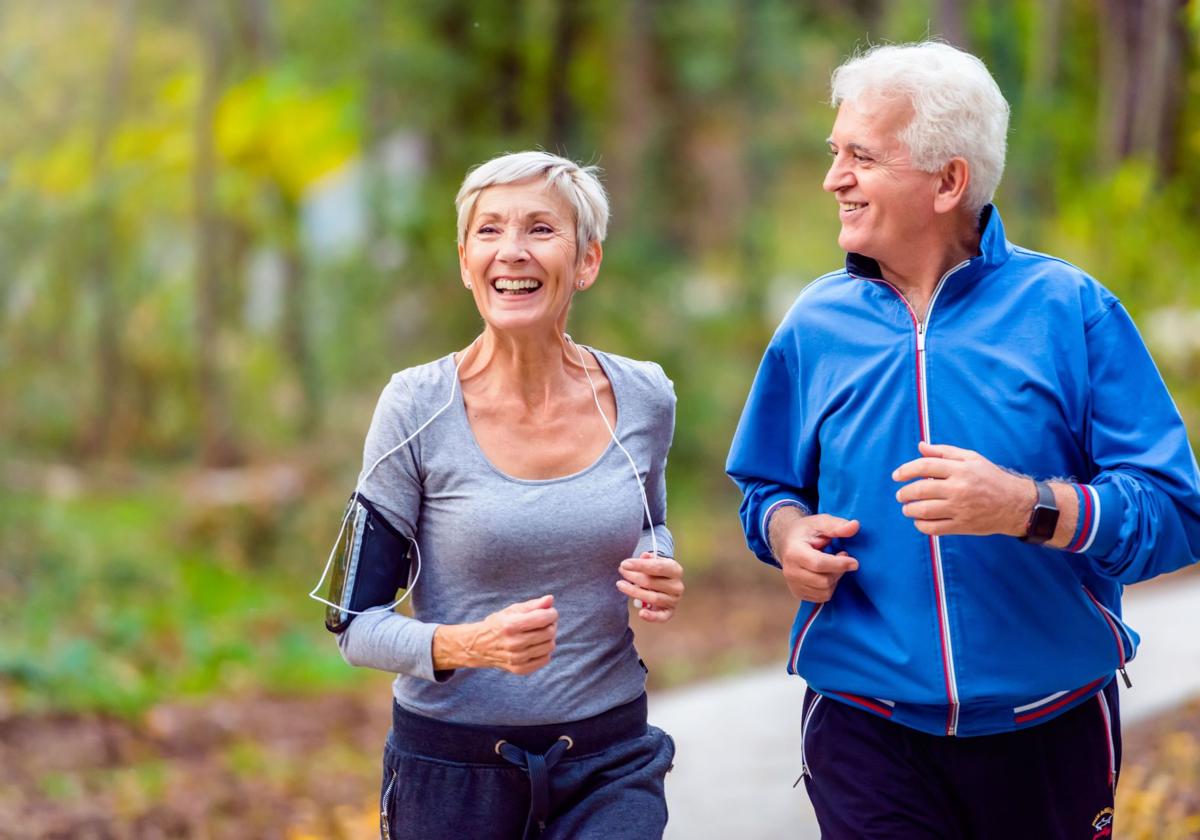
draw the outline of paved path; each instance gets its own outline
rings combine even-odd
[[[803,785],[791,788],[800,771],[798,753],[800,722],[798,713],[804,688],[801,679],[786,676],[782,664],[724,680],[651,696],[650,720],[673,734],[678,748],[676,765],[668,779],[668,802],[671,815],[666,840],[702,840],[732,838],[739,840],[814,840],[820,836]],[[1134,688],[1121,691],[1122,718],[1126,724],[1163,710],[1200,693],[1200,579],[1193,577],[1158,584],[1150,588],[1126,590],[1125,619],[1143,637],[1137,658],[1127,668]]]

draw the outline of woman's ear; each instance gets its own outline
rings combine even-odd
[[[465,250],[464,246],[461,242],[458,246],[458,252],[460,267],[460,276],[465,288],[472,289],[472,284],[468,270],[465,257]]]
[[[576,287],[580,290],[584,290],[594,283],[597,277],[603,257],[602,243],[594,241],[588,245],[583,254],[579,267],[576,272]]]

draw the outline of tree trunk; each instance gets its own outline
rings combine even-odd
[[[501,135],[506,138],[516,135],[524,125],[521,103],[521,85],[523,73],[522,51],[520,41],[522,37],[520,12],[521,6],[517,4],[511,7],[511,13],[503,15],[500,19],[504,28],[503,36],[494,59],[496,88],[493,94],[496,98]]]
[[[771,229],[766,219],[760,218],[771,205],[770,175],[775,168],[768,139],[759,131],[745,130],[739,133],[742,192],[747,197],[745,212],[732,222],[739,226],[739,248],[742,277],[761,279],[767,272],[766,257],[767,245],[763,231]],[[735,59],[738,77],[741,81],[743,93],[739,98],[743,126],[764,125],[771,106],[764,57],[758,45],[767,40],[767,33],[763,32],[762,12],[756,7],[740,6],[736,16],[739,36],[737,40]],[[747,283],[739,300],[745,312],[758,316],[763,310],[763,283]]]
[[[226,51],[217,10],[209,0],[196,0],[203,46],[202,77],[195,124],[193,182],[195,254],[195,280],[197,377],[200,403],[201,441],[201,460],[207,466],[228,466],[241,459],[233,440],[232,424],[219,359],[219,321],[221,286],[219,253],[219,223],[215,201],[216,162],[214,130],[215,113],[220,93],[221,73]]]
[[[322,405],[319,373],[311,344],[306,268],[299,237],[300,225],[300,209],[297,203],[289,199],[280,191],[278,198],[286,232],[283,246],[284,278],[284,305],[283,344],[286,355],[300,384],[303,400],[297,426],[306,437],[318,430],[322,414]]]
[[[387,173],[381,161],[382,147],[392,126],[391,109],[392,94],[387,62],[387,53],[383,38],[383,24],[389,4],[384,0],[365,0],[361,19],[363,47],[365,51],[365,71],[362,122],[363,133],[362,162],[364,174],[367,227],[366,254],[373,254],[386,235],[388,221],[386,211],[389,185]]]
[[[1027,101],[1054,89],[1058,81],[1059,59],[1063,46],[1062,40],[1063,22],[1063,0],[1042,0],[1035,7],[1036,20],[1034,42],[1030,55],[1025,97]]]
[[[135,27],[135,0],[120,0],[115,10],[115,30],[92,154],[92,162],[96,187],[95,210],[88,226],[91,236],[89,275],[97,307],[94,361],[96,365],[93,418],[83,437],[84,454],[90,456],[104,454],[110,447],[113,427],[123,380],[120,344],[120,311],[114,267],[115,230],[112,217],[108,162],[108,148],[124,99]]]
[[[573,58],[580,30],[579,7],[577,0],[557,0],[553,57],[551,63],[549,102],[549,127],[547,139],[551,150],[564,154],[571,154],[571,142],[574,138],[576,111],[569,89],[570,65]]]
[[[1159,112],[1158,135],[1153,147],[1159,177],[1165,180],[1178,172],[1179,156],[1181,142],[1182,116],[1187,103],[1188,81],[1191,74],[1193,53],[1187,19],[1187,0],[1160,0],[1163,10],[1161,53],[1162,71],[1162,98]]]
[[[658,124],[660,111],[656,98],[658,82],[652,57],[650,0],[626,0],[620,19],[627,21],[624,32],[614,40],[615,109],[610,122],[612,134],[604,159],[612,212],[613,227],[617,232],[638,230],[637,209],[643,205],[638,195],[643,181],[642,168]]]
[[[272,56],[275,52],[275,42],[274,31],[271,25],[270,10],[267,0],[241,0],[233,6],[238,12],[237,20],[240,30],[240,38],[249,48],[252,54],[258,56]]]
[[[949,43],[961,49],[970,50],[963,13],[966,0],[937,0],[937,33]]]
[[[1102,0],[1102,89],[1104,98],[1100,111],[1103,128],[1105,162],[1111,165],[1131,157],[1141,157],[1151,161],[1160,177],[1172,171],[1177,161],[1180,119],[1185,99],[1189,52],[1185,16],[1187,0]]]
[[[297,427],[304,436],[312,435],[319,427],[322,411],[318,370],[312,349],[308,317],[306,270],[301,241],[301,196],[291,196],[282,183],[270,179],[263,187],[267,199],[276,210],[282,232],[281,241],[275,243],[282,253],[284,269],[284,306],[282,336],[283,351],[299,384],[302,400]],[[266,3],[262,0],[252,0],[242,6],[244,43],[255,64],[265,71],[276,57],[276,39]]]
[[[1011,135],[1009,160],[1019,165],[1009,169],[1026,176],[1009,184],[1020,208],[1052,210],[1055,200],[1054,179],[1032,176],[1025,173],[1053,171],[1058,167],[1059,152],[1055,144],[1047,142],[1046,134],[1033,128],[1053,121],[1060,105],[1059,76],[1059,58],[1063,51],[1063,0],[1043,0],[1035,7],[1034,39],[1029,51],[1021,90],[1020,109],[1023,113],[1022,122],[1028,128]]]

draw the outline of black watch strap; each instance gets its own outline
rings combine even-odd
[[[1043,544],[1052,538],[1056,529],[1059,517],[1059,513],[1053,491],[1047,482],[1034,480],[1037,491],[1037,498],[1029,518],[1025,534],[1021,539],[1026,542],[1034,544]]]

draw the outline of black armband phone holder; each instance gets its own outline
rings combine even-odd
[[[327,629],[335,633],[343,632],[355,616],[371,607],[385,606],[395,601],[397,591],[408,586],[409,581],[411,541],[394,528],[367,497],[356,494],[351,497],[349,514],[342,537],[335,549],[328,601],[339,607],[327,606],[325,622]]]

